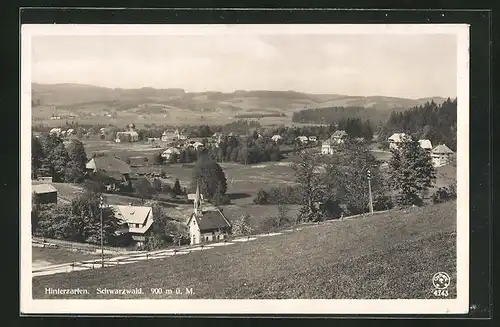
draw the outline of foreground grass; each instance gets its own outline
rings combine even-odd
[[[432,275],[439,271],[446,271],[452,278],[448,299],[456,296],[456,235],[456,202],[450,202],[430,207],[391,212],[361,219],[331,222],[307,228],[288,234],[258,239],[250,242],[185,254],[164,259],[147,261],[109,268],[33,278],[33,298],[127,298],[123,295],[96,295],[96,288],[143,288],[144,295],[127,295],[131,298],[189,298],[264,299],[307,298],[312,299],[433,298]],[[89,295],[44,295],[44,287],[63,288],[87,288]],[[151,295],[150,288],[176,289],[192,288],[195,294],[171,295]]]

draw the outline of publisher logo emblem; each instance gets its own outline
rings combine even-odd
[[[448,274],[444,272],[439,272],[435,274],[434,273],[432,280],[432,282],[435,288],[440,290],[444,290],[447,289],[450,284],[451,279],[450,278]]]

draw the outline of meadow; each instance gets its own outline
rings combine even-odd
[[[130,288],[143,287],[144,295],[108,295],[104,298],[189,298],[222,299],[433,299],[432,275],[439,271],[447,272],[453,281],[448,289],[450,298],[456,298],[456,243],[456,201],[437,205],[383,213],[356,219],[326,222],[289,233],[271,237],[265,237],[249,242],[160,259],[102,269],[97,271],[90,270],[33,278],[33,297],[37,299],[46,298],[65,298],[65,295],[49,295],[44,292],[45,287],[64,288],[84,287],[90,291],[88,295],[68,295],[72,298],[103,298],[94,292],[98,288]],[[194,294],[177,295],[173,294],[152,295],[148,290],[159,287],[166,288],[186,287],[193,289]]]

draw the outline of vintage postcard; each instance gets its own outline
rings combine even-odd
[[[469,26],[449,24],[299,25],[68,25],[22,25],[21,46],[22,63],[21,240],[21,313],[28,314],[58,313],[87,314],[415,314],[468,313],[469,304]]]

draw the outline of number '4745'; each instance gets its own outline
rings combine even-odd
[[[443,290],[437,289],[436,290],[435,289],[433,293],[435,296],[442,297],[447,297],[449,295],[448,290]]]

